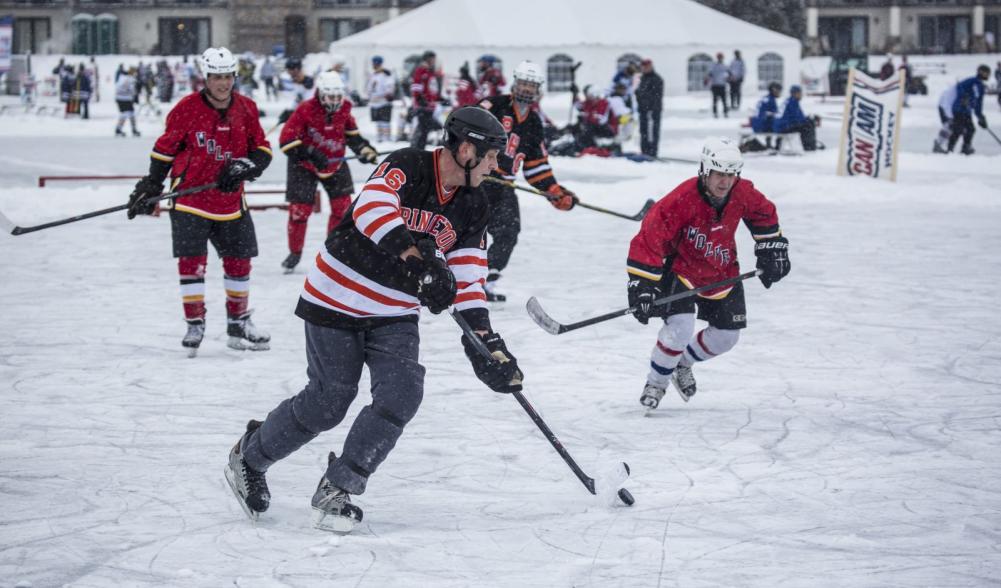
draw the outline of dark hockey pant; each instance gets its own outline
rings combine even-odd
[[[488,198],[490,209],[490,215],[487,230],[491,237],[491,244],[488,250],[488,269],[500,271],[507,266],[516,244],[520,228],[520,211],[517,196],[512,188],[490,182],[483,182],[482,187]]]
[[[813,151],[817,149],[816,132],[816,125],[812,118],[786,128],[781,132],[788,133],[798,132],[800,135],[802,146],[805,151]]]
[[[721,102],[723,110],[724,116],[728,116],[728,110],[726,95],[726,85],[712,85],[710,89],[712,93],[712,108],[714,117],[718,117],[717,106],[717,101]]]
[[[970,113],[954,113],[952,121],[952,131],[948,143],[947,149],[951,152],[955,146],[960,137],[963,139],[963,150],[969,149],[975,132],[975,128]]]
[[[735,110],[740,108],[742,96],[741,88],[743,80],[729,81],[730,97],[730,108]]]
[[[369,477],[388,456],[402,433],[404,427],[415,415],[422,401],[425,369],[418,362],[419,334],[416,322],[401,321],[361,331],[317,326],[307,321],[305,325],[308,382],[300,393],[283,401],[269,413],[262,426],[250,436],[244,449],[244,457],[251,468],[261,471],[289,455],[321,433],[339,425],[356,396],[363,366],[367,365],[370,373],[372,403],[360,411],[346,437],[342,451],[328,467],[326,477],[336,486],[352,494],[363,494]]]
[[[646,155],[653,157],[657,157],[658,153],[660,129],[661,112],[659,109],[639,110],[640,122],[640,134],[641,152]]]
[[[411,141],[411,147],[418,149],[424,149],[427,142],[427,137],[430,132],[441,128],[441,125],[435,120],[433,110],[418,108],[416,111],[416,122]]]

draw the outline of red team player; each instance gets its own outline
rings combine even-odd
[[[201,67],[206,79],[205,88],[180,100],[167,116],[166,129],[154,145],[148,174],[138,182],[130,197],[129,218],[152,213],[169,172],[173,190],[214,183],[216,187],[176,199],[170,207],[173,254],[178,260],[183,307],[188,330],[181,344],[194,355],[202,340],[205,328],[205,277],[207,262],[207,243],[211,242],[223,262],[228,324],[229,346],[236,349],[267,350],[270,337],[251,322],[248,307],[251,261],[258,253],[254,225],[243,196],[243,182],[256,179],[270,163],[273,154],[259,121],[258,108],[252,100],[232,91],[238,62],[227,48],[208,48],[201,57]]]
[[[378,154],[374,148],[361,136],[352,112],[352,103],[345,98],[345,90],[342,77],[338,72],[330,71],[319,74],[316,81],[317,90],[314,97],[302,102],[287,121],[280,136],[280,148],[288,157],[286,200],[290,203],[287,229],[289,254],[281,264],[289,274],[301,259],[308,219],[312,212],[317,181],[322,184],[329,198],[331,211],[327,228],[328,234],[339,222],[350,205],[354,188],[349,166],[341,160],[345,157],[345,146],[349,146],[363,163],[376,163]]]
[[[790,272],[787,239],[782,236],[775,206],[747,180],[740,178],[743,161],[737,145],[728,139],[709,139],[703,148],[699,175],[682,183],[656,204],[646,216],[639,232],[631,242],[627,261],[629,306],[636,308],[635,317],[644,325],[652,315],[665,318],[651,357],[650,372],[639,402],[650,409],[657,408],[669,384],[672,380],[685,403],[697,392],[691,368],[694,363],[711,359],[733,348],[746,324],[743,283],[709,290],[695,297],[688,297],[665,306],[651,306],[655,299],[737,276],[739,271],[734,233],[742,220],[754,237],[759,277],[767,289]],[[693,336],[697,305],[699,318],[708,322],[708,326]]]
[[[254,520],[268,508],[271,497],[264,474],[271,466],[342,421],[357,394],[363,367],[367,365],[371,379],[371,403],[360,410],[346,435],[342,452],[332,457],[311,501],[317,528],[348,533],[362,518],[362,511],[349,497],[365,492],[370,477],[391,452],[423,399],[425,368],[419,364],[419,316],[421,305],[438,314],[451,306],[467,320],[496,359],[488,363],[463,335],[463,346],[477,376],[492,389],[501,393],[521,390],[522,373],[499,334],[492,332],[483,287],[486,270],[485,232],[490,208],[477,186],[496,165],[498,153],[507,142],[503,127],[491,114],[474,106],[454,110],[445,124],[445,147],[429,151],[407,148],[391,153],[377,168],[314,260],[295,311],[305,322],[308,382],[302,391],[272,409],[263,423],[252,421],[230,454],[225,475],[242,508]]]
[[[524,177],[535,188],[546,193],[551,204],[559,210],[571,210],[577,201],[573,192],[558,183],[550,165],[545,144],[543,119],[537,105],[545,79],[541,66],[529,61],[523,61],[514,69],[512,93],[482,100],[479,106],[488,110],[501,122],[508,134],[508,144],[499,159],[498,169],[493,176],[512,182],[519,170],[523,170]],[[488,181],[483,187],[492,208],[489,229],[492,241],[489,251],[489,271],[486,287],[488,301],[502,302],[507,297],[497,291],[497,283],[513,252],[520,229],[520,211],[517,197],[512,187]]]
[[[436,54],[429,50],[423,53],[421,61],[414,70],[410,89],[416,121],[413,135],[411,139],[411,147],[422,149],[426,146],[428,132],[442,128],[435,120],[434,114],[440,100],[441,92],[440,73],[435,70]]]

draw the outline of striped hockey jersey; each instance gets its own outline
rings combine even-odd
[[[536,106],[529,109],[524,118],[520,116],[509,93],[480,101],[480,106],[489,111],[501,122],[508,135],[507,147],[498,159],[498,169],[495,174],[509,181],[514,181],[518,172],[523,166],[525,179],[538,190],[545,191],[557,183],[550,165],[545,144],[543,120]]]
[[[307,275],[296,310],[298,316],[317,325],[339,328],[366,329],[396,321],[418,321],[420,308],[416,279],[409,273],[399,256],[419,239],[433,237],[455,277],[458,289],[453,305],[476,330],[490,330],[489,316],[483,288],[487,271],[485,232],[489,216],[487,198],[480,189],[457,188],[447,192],[438,175],[438,158],[451,156],[441,148],[431,151],[406,148],[392,153],[377,167],[340,223],[329,235]]]

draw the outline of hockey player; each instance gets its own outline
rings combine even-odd
[[[390,154],[373,173],[346,216],[328,238],[307,277],[295,314],[305,320],[308,383],[302,391],[272,409],[263,424],[252,420],[230,454],[225,476],[244,510],[253,519],[268,509],[270,497],[264,474],[270,466],[341,422],[357,393],[363,365],[370,367],[372,403],[360,411],[346,436],[341,454],[332,457],[312,499],[317,528],[348,533],[362,518],[362,511],[349,497],[364,493],[370,476],[386,458],[421,405],[425,368],[418,363],[420,306],[438,314],[452,305],[469,323],[498,360],[487,363],[464,337],[462,343],[478,378],[498,393],[521,390],[522,373],[498,332],[492,332],[482,286],[486,269],[485,233],[489,211],[485,196],[476,188],[497,164],[498,152],[507,144],[504,129],[491,114],[474,106],[455,110],[445,123],[445,147],[429,151],[406,148]]]
[[[434,117],[440,98],[441,87],[438,74],[435,69],[436,55],[433,51],[428,50],[423,53],[421,62],[414,70],[410,87],[416,121],[411,139],[411,147],[423,149],[427,142],[428,133],[441,127]]]
[[[470,74],[468,61],[460,67],[455,92],[455,102],[457,107],[468,106],[477,104],[481,99],[477,83],[473,80]]]
[[[383,67],[383,58],[375,55],[372,59],[373,70],[367,85],[371,120],[377,127],[377,142],[389,141],[393,106],[397,85],[395,77],[389,70]]]
[[[182,343],[194,355],[202,340],[205,329],[205,277],[207,261],[207,242],[211,242],[222,259],[228,321],[229,347],[236,349],[268,350],[270,337],[251,322],[248,308],[251,261],[258,253],[254,225],[243,197],[243,183],[257,178],[271,162],[272,154],[259,121],[258,108],[253,101],[233,91],[238,62],[227,48],[209,48],[201,55],[201,67],[205,78],[205,88],[180,100],[167,116],[165,130],[154,145],[148,174],[137,183],[129,201],[128,218],[152,213],[169,172],[173,190],[214,183],[216,187],[179,198],[169,206],[174,258],[178,258],[183,309],[188,328]]]
[[[514,69],[512,93],[481,101],[480,106],[490,111],[502,124],[508,135],[508,143],[501,155],[495,176],[512,182],[522,165],[525,179],[537,189],[546,192],[550,203],[559,210],[571,210],[576,203],[576,195],[557,182],[549,163],[544,138],[543,122],[537,106],[545,80],[541,67],[531,61],[523,61]],[[497,291],[497,283],[513,252],[520,229],[520,212],[517,197],[513,188],[488,181],[484,186],[491,208],[489,231],[492,241],[489,251],[489,272],[486,285],[487,298],[491,301],[504,301],[507,297]]]
[[[949,153],[948,148],[948,142],[952,132],[952,106],[956,98],[957,84],[949,84],[940,96],[938,104],[938,111],[940,118],[941,126],[937,136],[933,143],[933,153]]]
[[[493,98],[501,94],[506,83],[506,81],[499,66],[497,57],[493,55],[487,54],[480,57],[477,62],[478,76],[477,82],[479,87],[478,92],[482,98],[487,99]]]
[[[741,178],[742,156],[735,143],[725,138],[709,138],[703,147],[699,175],[685,181],[658,202],[644,219],[640,231],[631,241],[627,262],[629,307],[636,307],[635,318],[644,325],[652,316],[665,319],[651,356],[650,371],[639,402],[650,409],[657,408],[671,380],[685,403],[696,393],[692,364],[715,357],[732,349],[738,340],[740,330],[746,326],[743,282],[715,289],[662,306],[652,306],[655,299],[737,276],[739,272],[734,234],[741,220],[747,225],[756,242],[755,251],[761,281],[767,288],[787,275],[790,269],[787,240],[782,234],[774,205],[747,180]],[[693,337],[697,306],[699,318],[708,322],[708,326]]]
[[[291,115],[296,107],[303,101],[309,98],[313,90],[315,81],[313,77],[306,75],[303,71],[303,67],[302,60],[298,58],[288,58],[285,63],[285,67],[287,76],[280,79],[282,90],[291,92],[293,96],[293,108],[287,109],[280,113],[278,123],[285,123]]]
[[[118,77],[115,83],[115,97],[119,112],[118,119],[114,135],[123,137],[126,136],[123,130],[126,119],[130,123],[133,136],[141,136],[137,129],[135,115],[135,102],[137,95],[137,81],[135,76],[137,69],[131,66],[127,71]]]
[[[286,123],[280,135],[280,148],[288,157],[286,201],[290,203],[287,230],[289,254],[281,266],[290,274],[300,261],[309,217],[312,213],[317,182],[322,184],[329,198],[331,212],[327,229],[328,234],[337,225],[350,205],[354,188],[349,166],[343,161],[346,146],[350,147],[361,162],[373,164],[377,162],[377,152],[361,135],[351,111],[352,103],[346,97],[341,75],[334,71],[328,71],[317,76],[315,96],[301,103]]]
[[[966,155],[973,154],[972,139],[975,132],[972,117],[976,115],[978,126],[986,129],[988,125],[982,109],[985,90],[984,82],[990,78],[990,68],[986,65],[980,65],[977,70],[977,74],[958,83],[956,87],[956,97],[952,106],[952,131],[948,141],[947,151],[951,152],[960,138],[964,140],[960,151]]]

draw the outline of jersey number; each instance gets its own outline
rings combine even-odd
[[[524,160],[524,154],[516,151],[520,143],[520,138],[518,134],[511,132],[509,135],[508,142],[504,152],[506,156],[513,159],[511,173],[515,175],[519,172],[521,165]]]
[[[377,178],[385,176],[385,182],[392,190],[398,190],[406,183],[407,178],[403,171],[398,168],[393,168],[386,172],[390,162],[383,162],[370,177]]]

